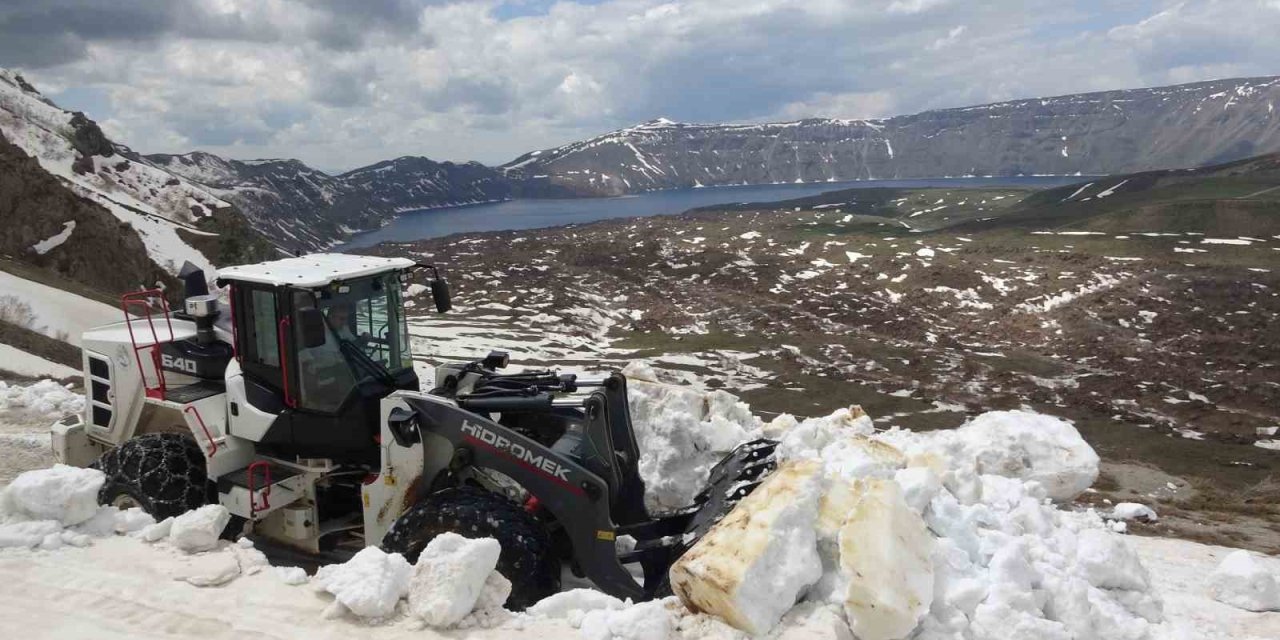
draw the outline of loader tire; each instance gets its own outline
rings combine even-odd
[[[208,503],[208,485],[205,458],[195,441],[179,434],[160,433],[139,436],[103,454],[92,466],[102,471],[107,477],[98,497],[100,504],[125,508],[135,506],[140,507],[158,521],[184,513]]]
[[[443,532],[453,532],[468,538],[493,538],[498,540],[502,547],[497,570],[512,583],[512,591],[505,605],[508,609],[519,611],[560,590],[560,562],[554,554],[551,539],[546,529],[537,519],[506,498],[474,487],[449,488],[434,494],[406,510],[395,522],[382,540],[383,551],[400,553],[414,563],[430,541]]]

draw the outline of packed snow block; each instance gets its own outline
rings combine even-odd
[[[922,518],[904,499],[895,481],[882,479],[863,479],[854,482],[855,503],[839,532],[839,567],[848,580],[843,600],[846,616],[855,635],[861,640],[889,640],[906,637],[928,611],[933,600],[934,570],[931,557],[934,541]]]
[[[1280,587],[1275,576],[1252,554],[1245,550],[1238,550],[1228,554],[1210,576],[1208,584],[1210,593],[1215,600],[1238,608],[1256,612],[1269,611],[1280,611]]]
[[[432,627],[443,628],[456,624],[475,608],[490,574],[495,570],[501,551],[500,542],[491,538],[470,539],[449,531],[432,539],[421,554],[414,568],[408,595],[410,612]]]
[[[953,432],[973,457],[979,474],[991,474],[1039,482],[1046,490],[1049,497],[1058,501],[1070,501],[1092,485],[1099,473],[1099,457],[1070,422],[1055,417],[1027,411],[997,411],[982,414]]]
[[[676,626],[674,618],[663,600],[654,600],[619,609],[600,609],[589,612],[585,615],[580,628],[580,635],[587,640],[668,640],[674,633]]]
[[[207,505],[185,513],[174,518],[169,530],[169,542],[179,549],[188,553],[195,553],[214,549],[218,544],[220,536],[230,520],[230,514],[224,506],[216,505]]]
[[[394,612],[397,603],[408,591],[413,568],[400,554],[389,554],[376,547],[365,547],[344,564],[322,566],[312,579],[312,584],[318,589],[334,595],[336,601],[357,616],[376,619],[384,618]]]
[[[715,615],[735,627],[752,634],[766,634],[794,604],[802,592],[822,576],[822,565],[817,550],[816,524],[823,486],[821,466],[817,461],[790,461],[782,463],[758,488],[745,498],[672,566],[669,575],[673,591],[690,610]]]
[[[86,521],[98,514],[98,494],[105,481],[105,476],[100,470],[74,467],[57,464],[50,468],[24,472],[12,481],[0,496],[0,514],[21,519],[38,520],[56,520],[64,526],[75,525]]]

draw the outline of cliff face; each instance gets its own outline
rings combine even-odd
[[[1104,174],[1209,164],[1280,150],[1280,77],[1213,81],[1167,87],[1082,94],[935,111],[880,120],[813,119],[787,123],[748,125],[696,125],[657,120],[558,148],[523,155],[502,168],[510,178],[549,183],[584,195],[614,195],[645,190],[735,184],[1029,174]]]

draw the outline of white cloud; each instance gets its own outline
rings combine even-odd
[[[776,119],[789,120],[816,117],[835,117],[859,119],[872,119],[896,115],[894,99],[889,91],[875,91],[873,92],[832,94],[828,93],[817,94],[804,101],[788,103],[770,120]]]
[[[23,59],[5,25],[11,9],[0,10],[0,47],[43,88],[65,91],[69,100],[88,87],[106,101],[84,106],[125,143],[143,152],[203,149],[236,157],[291,156],[332,171],[405,154],[500,163],[530,149],[549,147],[661,115],[687,121],[741,121],[818,116],[874,117],[1015,98],[1198,80],[1227,75],[1280,74],[1280,42],[1268,27],[1276,23],[1277,0],[1222,0],[1180,4],[1159,0],[1144,14],[1135,3],[998,0],[965,4],[932,0],[690,0],[609,0],[595,4],[529,3],[519,18],[505,20],[501,0],[416,1],[410,0],[177,0],[155,3],[156,24],[137,34],[120,26],[68,31],[64,21],[49,24],[42,40],[60,45]],[[47,0],[110,14],[134,3],[102,4],[92,0]],[[14,0],[38,8],[36,0]]]

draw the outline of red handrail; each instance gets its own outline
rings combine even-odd
[[[285,316],[278,322],[278,333],[279,359],[282,372],[282,388],[284,395],[284,400],[286,405],[292,408],[297,408],[297,399],[292,396],[289,384],[289,376],[286,353],[286,328],[291,328],[291,322],[289,317]]]
[[[186,413],[193,413],[198,423],[211,447],[208,454],[211,458],[217,451],[218,447],[211,434],[199,413],[198,409],[194,406],[187,406],[183,411]]]
[[[233,357],[239,362],[242,361],[238,349],[238,321],[235,315],[235,298],[236,290],[234,285],[230,285],[228,299],[228,312],[231,318],[232,340]]]
[[[174,338],[169,306],[162,290],[153,288],[124,294],[121,298],[121,304],[135,357],[146,395],[153,398],[163,399],[166,391],[166,383],[163,370],[161,366],[159,350],[160,339],[153,320],[151,306],[147,301],[154,298],[159,300],[161,308],[164,314],[169,335],[168,342],[172,342]],[[152,335],[152,344],[138,346],[129,310],[131,304],[142,304],[148,326]],[[150,355],[157,374],[157,385],[153,388],[147,384],[146,374],[141,361],[141,351],[145,349],[151,349]]]
[[[248,489],[250,496],[250,518],[253,518],[259,509],[270,509],[269,498],[271,487],[270,464],[266,461],[260,460],[250,464],[247,469],[247,479]],[[263,469],[264,483],[261,506],[259,506],[255,499],[255,492],[254,471],[259,468]]]

